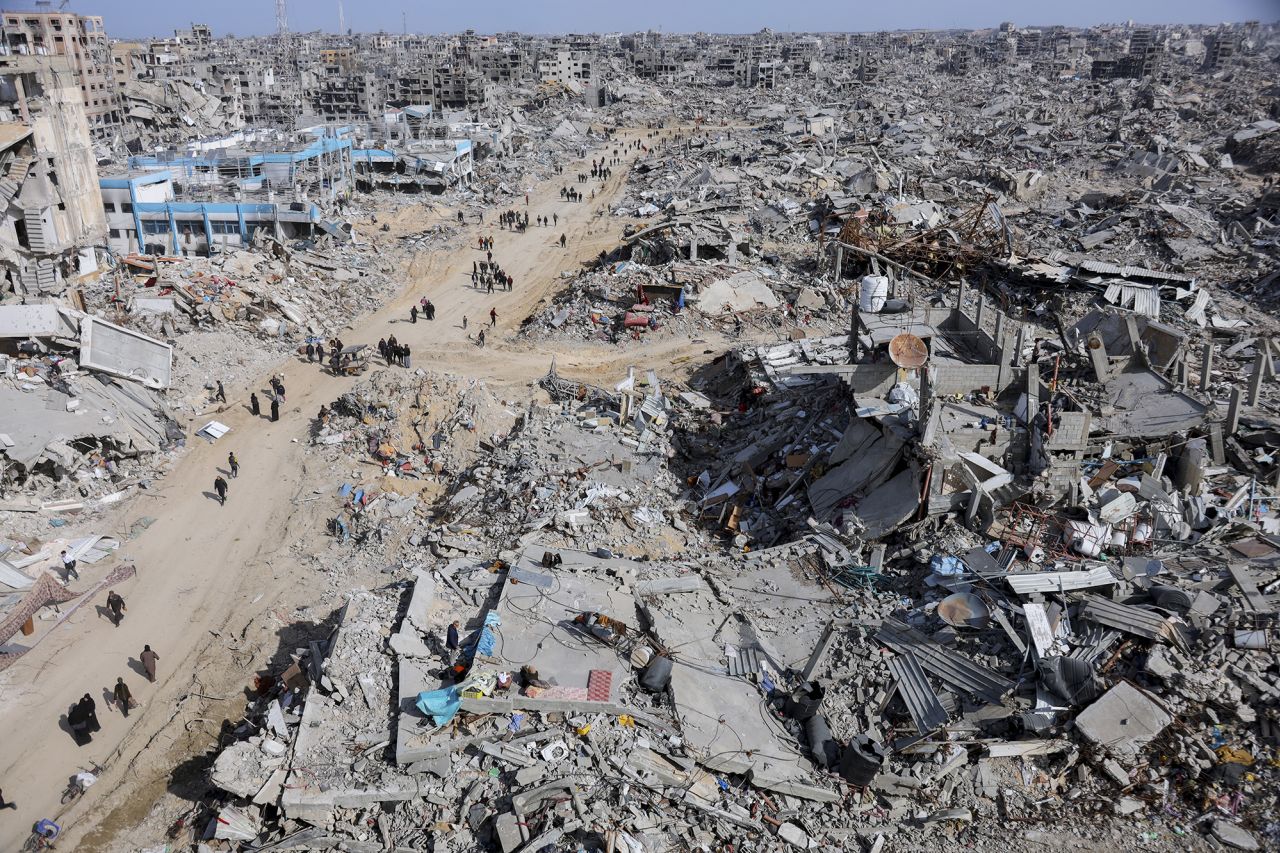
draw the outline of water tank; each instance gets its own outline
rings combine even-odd
[[[879,313],[884,307],[889,293],[889,280],[887,276],[867,275],[861,281],[859,306],[861,311],[872,313]]]
[[[868,785],[879,771],[886,757],[882,745],[861,734],[854,737],[845,748],[841,756],[840,767],[840,775],[851,784],[861,787]]]
[[[651,660],[639,678],[639,683],[642,689],[651,692],[660,692],[666,689],[670,681],[672,666],[672,662],[668,657],[658,656]]]

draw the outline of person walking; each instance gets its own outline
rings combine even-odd
[[[118,677],[113,693],[115,700],[119,703],[121,711],[124,717],[128,717],[129,711],[133,704],[133,700],[130,689],[123,681],[123,677]]]
[[[317,361],[321,366],[322,370],[325,360],[325,348],[323,343],[321,343],[316,346],[317,352]]]
[[[308,362],[310,363],[314,361],[314,352],[315,348],[312,342],[308,341],[306,348],[306,353]]]
[[[560,244],[562,249],[566,247],[567,241],[566,235],[562,233],[560,240]]]
[[[411,323],[416,325],[418,318],[418,309],[417,305],[411,306]]]
[[[255,392],[251,392],[250,399],[250,408],[252,416],[260,416],[260,404]]]
[[[468,328],[468,318],[465,314],[462,319],[462,327],[464,331]]]
[[[222,506],[225,506],[228,487],[226,480],[219,476],[214,480],[214,489]]]
[[[70,558],[66,550],[63,550],[60,555],[64,566],[64,580],[68,582],[72,579],[79,580],[79,576],[76,570],[76,560]]]
[[[405,368],[411,368],[411,354],[409,345],[405,344],[402,348],[402,363]]]
[[[17,805],[12,801],[6,801],[2,789],[0,789],[0,810],[9,809],[17,810]]]
[[[159,657],[147,643],[138,657],[143,666],[149,681],[153,683],[156,681],[157,662]]]
[[[554,212],[553,211],[552,218],[553,225],[558,225],[558,213]]]
[[[428,322],[429,321],[433,321],[435,317],[435,305],[428,299],[425,304],[425,309]]]
[[[380,355],[385,362],[388,357],[388,346],[385,338],[379,340],[377,347]]]
[[[238,478],[239,464],[238,460],[233,452],[230,452],[228,456],[228,462],[231,478]]]
[[[496,323],[497,317],[496,307],[492,307],[489,313],[490,319],[490,327],[496,327]]]
[[[114,590],[109,593],[106,603],[114,625],[118,628],[122,621],[124,613],[127,609],[124,599]]]
[[[68,726],[77,745],[82,746],[92,741],[92,736],[84,709],[84,704],[82,700],[70,707],[66,716]]]
[[[215,399],[225,404],[227,402],[225,390],[222,382],[220,379],[216,384]]]
[[[276,422],[279,418],[279,412],[280,396],[273,396],[271,402],[271,421]]]
[[[478,334],[477,345],[482,349],[485,345],[486,335],[485,330],[481,329]]]
[[[96,703],[90,694],[86,693],[79,702],[77,706],[80,710],[87,725],[86,732],[91,735],[101,730],[101,726],[96,714]]]

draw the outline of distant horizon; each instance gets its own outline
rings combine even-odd
[[[991,30],[1008,21],[1021,28],[1120,26],[1131,20],[1137,26],[1209,26],[1257,21],[1266,25],[1280,21],[1280,6],[1273,0],[1227,0],[1209,5],[1189,0],[1081,0],[1052,14],[1060,20],[1032,24],[1018,19],[1028,13],[1027,4],[1008,0],[973,0],[960,4],[938,0],[904,0],[889,8],[856,8],[848,1],[820,0],[779,13],[776,6],[755,0],[687,2],[651,0],[638,10],[570,0],[540,5],[497,0],[481,7],[433,9],[425,3],[407,0],[401,8],[360,4],[355,0],[306,2],[288,2],[289,32],[344,35],[348,29],[355,35],[383,34],[454,35],[473,29],[479,36],[510,32],[533,36],[623,34],[656,31],[666,34],[753,35],[766,28],[780,34],[841,35],[880,32]],[[276,33],[274,0],[227,0],[193,20],[190,6],[155,0],[85,0],[68,5],[64,13],[102,16],[107,35],[114,39],[163,38],[194,24],[207,24],[217,38],[267,36]],[[57,12],[55,7],[37,8],[33,3],[3,2],[4,12]],[[347,29],[338,30],[339,6]]]

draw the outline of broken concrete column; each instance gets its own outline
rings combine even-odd
[[[1107,378],[1109,365],[1107,352],[1100,336],[1096,332],[1090,334],[1088,340],[1088,349],[1096,380],[1100,382],[1105,382]]]
[[[1267,361],[1269,357],[1265,343],[1255,357],[1248,383],[1248,395],[1246,399],[1247,406],[1255,406],[1258,402],[1262,383],[1267,371]]]
[[[1206,342],[1203,347],[1201,358],[1199,388],[1200,392],[1207,392],[1210,384],[1213,361],[1213,346],[1212,342]]]
[[[998,351],[997,355],[998,361],[997,388],[1002,390],[1010,385],[1013,381],[1015,367],[1014,360],[1016,355],[1019,351],[1019,329],[1012,323],[1004,323],[1005,316],[1001,311],[998,315],[996,342]]]
[[[1241,411],[1242,397],[1242,393],[1239,387],[1234,387],[1231,391],[1225,428],[1226,435],[1230,436],[1235,434],[1238,430]]]
[[[1196,438],[1188,441],[1182,450],[1178,468],[1177,485],[1189,494],[1197,494],[1204,475],[1204,469],[1208,463],[1208,441],[1203,438]]]

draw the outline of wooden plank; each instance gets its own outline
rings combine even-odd
[[[1095,490],[1108,481],[1120,468],[1119,464],[1111,460],[1106,460],[1096,474],[1090,479],[1089,484],[1090,488]]]

